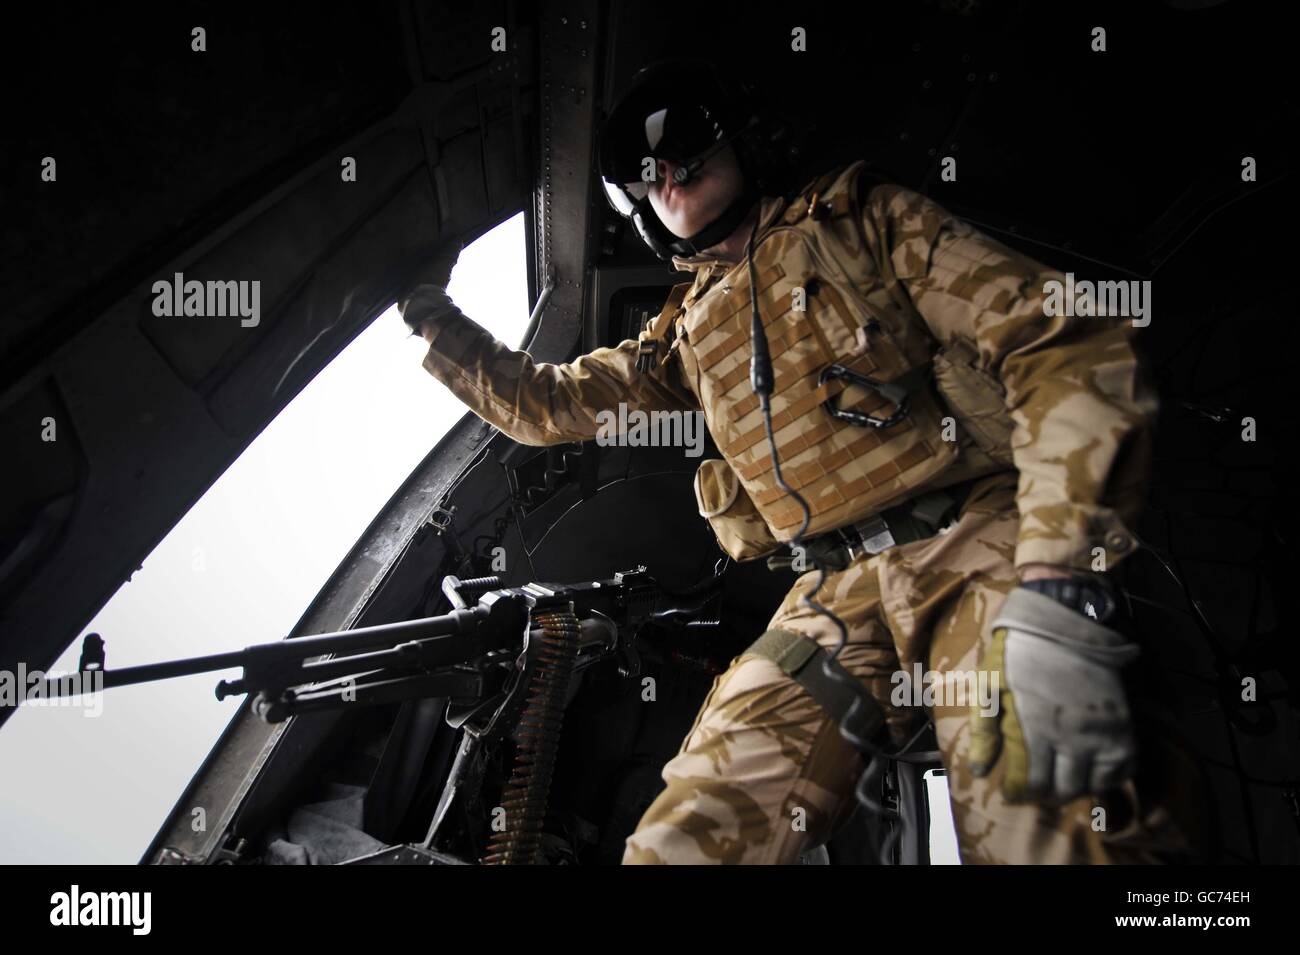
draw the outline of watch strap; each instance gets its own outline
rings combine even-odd
[[[1103,624],[1115,615],[1116,602],[1109,584],[1095,578],[1079,576],[1060,578],[1045,578],[1024,582],[1020,586],[1049,597],[1061,604]]]

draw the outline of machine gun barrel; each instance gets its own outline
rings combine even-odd
[[[307,660],[328,655],[343,655],[342,663],[349,654],[407,643],[476,632],[480,621],[491,613],[488,607],[480,605],[472,608],[456,609],[447,614],[254,645],[241,650],[102,671],[102,682],[96,687],[58,675],[49,675],[44,682],[41,695],[49,697],[79,694],[101,688],[106,689],[240,667],[245,671],[245,679],[219,684],[218,698],[235,693],[268,688],[266,684],[302,682],[312,679],[325,679],[331,675],[323,667],[313,672]],[[448,646],[442,654],[428,649],[421,655],[424,662],[456,662],[460,648]],[[82,669],[81,674],[93,672],[96,667]],[[87,643],[98,635],[88,635]]]
[[[580,643],[608,642],[634,657],[636,652],[616,635],[621,624],[634,630],[651,615],[660,591],[642,566],[609,579],[567,584],[528,583],[521,587],[496,587],[497,577],[462,580],[448,576],[443,585],[454,607],[447,614],[259,644],[235,651],[111,670],[104,667],[103,640],[95,633],[86,636],[79,670],[73,674],[47,676],[39,693],[45,697],[66,696],[238,667],[244,669],[241,679],[218,681],[216,697],[256,693],[269,713],[277,714],[292,711],[292,700],[302,695],[290,689],[368,673],[366,687],[372,697],[399,698],[404,686],[414,691],[424,687],[462,685],[466,674],[441,674],[442,669],[459,667],[493,651],[523,644],[533,609],[566,606],[584,622]],[[330,691],[322,691],[316,701],[323,706]]]

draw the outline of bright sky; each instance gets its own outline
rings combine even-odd
[[[105,637],[108,668],[228,651],[284,638],[365,528],[432,446],[460,419],[467,409],[421,367],[426,343],[410,336],[393,306],[365,330],[294,399],[167,535],[134,576],[83,629]],[[0,730],[0,863],[136,863],[236,709],[239,699],[215,700],[216,680],[239,675],[231,671],[105,691],[98,718],[77,707],[21,707]],[[529,317],[523,214],[482,236],[462,252],[448,291],[465,313],[504,341],[518,348]],[[75,670],[80,652],[80,636],[52,669]]]

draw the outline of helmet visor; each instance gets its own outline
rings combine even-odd
[[[679,163],[688,162],[707,150],[722,136],[722,131],[713,120],[706,108],[696,104],[674,105],[648,113],[643,126],[649,155]]]
[[[687,164],[714,146],[724,133],[707,107],[690,103],[668,103],[658,100],[648,105],[632,104],[623,108],[620,115],[613,118],[604,134],[602,176],[612,182],[620,182],[630,187],[634,182],[641,182],[653,167],[647,164],[647,159],[670,161],[678,165]]]
[[[628,183],[612,183],[606,180],[601,180],[608,201],[615,211],[626,218],[630,218],[637,209],[637,204],[648,196],[648,188],[647,184],[639,180]]]

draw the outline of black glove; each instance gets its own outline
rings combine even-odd
[[[410,291],[398,299],[399,312],[413,334],[419,334],[421,325],[449,314],[461,314],[445,292],[453,268],[461,250],[459,242],[452,242],[445,245],[415,272],[409,287]]]
[[[399,313],[414,335],[419,335],[421,327],[424,323],[438,320],[451,315],[462,316],[460,310],[452,301],[443,288],[433,285],[420,285],[406,298],[398,303]]]

